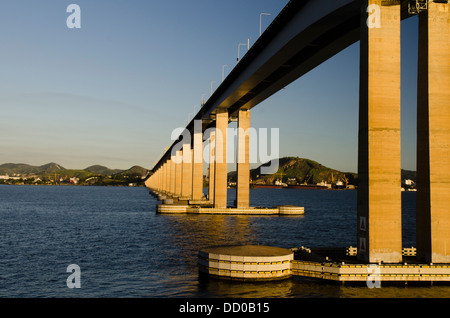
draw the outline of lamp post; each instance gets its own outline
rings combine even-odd
[[[237,61],[239,61],[240,55],[240,46],[243,45],[247,45],[248,50],[249,50],[250,44],[250,38],[248,38],[248,40],[247,44],[239,44],[238,47],[238,54]]]
[[[224,71],[225,67],[228,67],[228,65],[223,65],[222,68],[222,83],[224,80]]]
[[[262,26],[261,28],[262,22],[262,16],[265,15],[269,16],[272,14],[268,13],[260,13],[260,37],[262,33]]]
[[[213,83],[215,83],[215,81],[211,81],[211,85],[210,83],[211,89],[211,95],[212,97],[213,89],[212,90]]]
[[[203,107],[205,103],[204,96],[207,94],[202,94],[202,102],[201,103],[202,107]]]

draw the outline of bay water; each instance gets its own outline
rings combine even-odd
[[[450,286],[431,285],[421,286],[383,286],[379,288],[342,285],[311,280],[288,279],[276,282],[256,283],[198,279],[197,254],[200,249],[216,245],[254,244],[291,248],[303,246],[310,247],[339,247],[356,246],[356,190],[251,189],[251,205],[268,207],[287,204],[305,207],[305,214],[301,216],[171,215],[156,214],[156,201],[144,187],[27,186],[0,185],[0,298],[70,298],[74,297],[105,298],[229,298],[356,298],[379,297],[385,298],[450,297]],[[415,246],[415,208],[416,192],[402,192],[402,217],[403,247]],[[80,288],[68,288],[67,281],[72,272],[67,270],[72,263],[80,268]],[[234,200],[236,191],[229,189],[228,198],[230,205]]]

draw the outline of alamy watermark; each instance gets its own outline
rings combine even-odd
[[[195,120],[193,136],[190,131],[185,128],[180,127],[173,130],[171,137],[172,141],[180,139],[173,147],[171,151],[171,156],[175,163],[193,163],[204,163],[202,162],[210,163],[210,154],[212,149],[214,156],[215,163],[225,163],[229,164],[242,163],[246,163],[255,164],[260,162],[268,164],[261,167],[260,174],[271,174],[278,171],[279,161],[279,128],[271,128],[269,133],[268,128],[260,128],[258,129],[251,127],[245,130],[241,128],[227,128],[224,134],[220,129],[212,128],[208,128],[202,134],[202,120]],[[191,149],[191,142],[196,138],[202,138],[203,144],[203,157],[186,155],[188,156],[179,155],[178,151],[185,149]],[[235,137],[237,137],[239,144],[239,138],[249,138],[249,153],[245,154],[245,147],[235,147]],[[226,140],[227,146],[226,159],[221,147],[216,147],[217,144],[221,144]],[[238,148],[237,152],[234,148]]]
[[[67,267],[66,272],[71,273],[68,277],[66,281],[66,283],[67,287],[72,289],[75,288],[81,288],[81,271],[80,267],[76,264],[71,264]]]
[[[71,4],[67,7],[66,12],[68,13],[72,13],[67,17],[66,22],[67,27],[71,29],[76,28],[78,29],[81,28],[81,9],[79,5],[75,4]]]
[[[367,7],[368,16],[367,20],[367,24],[368,28],[381,28],[381,7],[376,4],[372,4]]]
[[[381,273],[380,266],[376,264],[372,264],[368,265],[367,270],[368,275],[366,283],[367,287],[371,289],[374,288],[381,288],[381,281],[380,276],[381,278]]]

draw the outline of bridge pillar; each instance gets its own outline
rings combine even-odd
[[[210,137],[209,148],[210,146],[209,153],[209,183],[208,196],[208,200],[213,203],[214,197],[215,177],[215,131],[210,132]]]
[[[176,176],[176,173],[175,156],[171,156],[170,163],[170,192],[172,196],[175,195]]]
[[[163,192],[166,192],[166,183],[167,177],[166,179],[167,173],[167,169],[165,161],[162,165],[161,172],[161,179],[162,177],[161,184],[161,188]]]
[[[401,10],[400,4],[383,5],[381,0],[366,0],[363,5],[361,14],[360,69],[359,143],[358,148],[358,178],[357,231],[358,259],[367,262],[377,262],[396,263],[402,261],[401,205],[400,110],[400,32]]]
[[[177,197],[181,196],[182,180],[182,150],[177,150],[176,153],[175,173],[175,192],[174,192]]]
[[[227,208],[227,139],[228,117],[228,109],[218,109],[216,115],[216,119],[215,154],[215,178],[214,201],[214,208]]]
[[[159,191],[159,175],[158,171],[160,170],[157,170],[152,176],[154,181],[153,188],[154,189],[157,191]]]
[[[182,176],[181,197],[184,199],[191,199],[192,195],[192,151],[190,143],[184,143],[182,149]]]
[[[154,180],[152,176],[150,176],[144,183],[146,187],[151,189],[152,187],[153,189],[153,182]]]
[[[159,186],[161,193],[163,190],[163,185],[164,187],[163,178],[163,173],[164,175],[163,170],[164,170],[163,168],[163,164],[162,164],[159,169]]]
[[[249,207],[250,181],[249,145],[250,133],[250,110],[239,110],[238,115],[238,149],[237,153],[238,157],[237,164],[237,173],[236,196],[236,204],[237,208],[242,208]]]
[[[192,179],[193,177],[192,184],[192,200],[203,200],[203,140],[202,125],[195,124],[194,130],[193,141],[193,174]]]
[[[160,170],[158,167],[158,169],[155,173],[155,187],[157,191],[161,191],[160,174]]]
[[[450,3],[432,3],[428,3],[428,9],[419,14],[419,50],[418,73],[418,102],[417,125],[417,221],[416,229],[417,257],[428,262],[439,263],[450,263],[450,138]]]
[[[167,159],[166,163],[165,163],[167,171],[166,174],[166,191],[169,195],[171,191],[171,160],[169,159]]]

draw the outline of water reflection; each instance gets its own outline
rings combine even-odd
[[[177,295],[192,297],[276,298],[290,298],[294,297],[311,298],[329,297],[336,298],[391,298],[400,297],[404,298],[417,297],[450,297],[450,286],[421,287],[400,285],[369,289],[364,283],[352,285],[298,278],[291,278],[280,281],[258,282],[238,282],[215,279],[204,279],[198,276],[197,254],[200,249],[216,245],[227,245],[258,244],[288,248],[301,246],[328,247],[350,246],[354,242],[356,229],[356,191],[285,191],[266,189],[252,190],[253,205],[269,207],[284,204],[291,204],[305,206],[305,216],[264,216],[190,215],[160,215],[170,228],[170,244],[179,260],[177,266],[184,269],[172,277],[181,289]],[[415,194],[403,194],[404,241],[408,244],[414,244],[415,226]],[[183,288],[188,286],[196,288]]]

